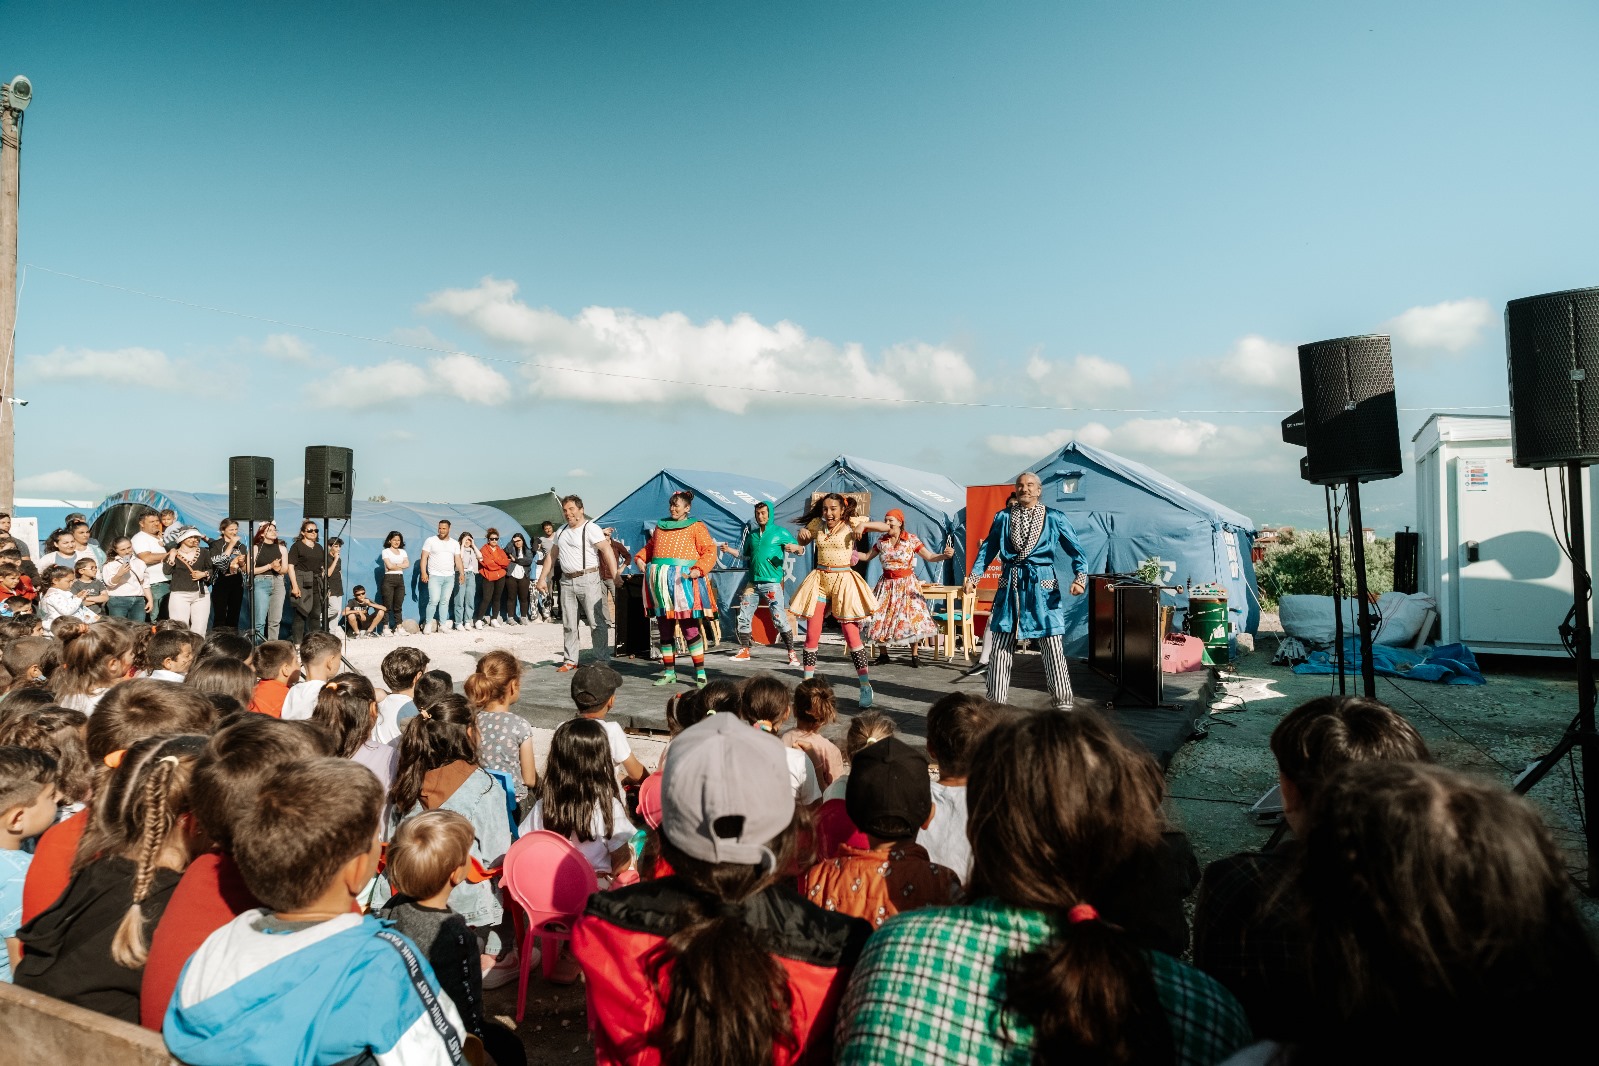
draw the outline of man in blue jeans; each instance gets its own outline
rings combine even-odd
[[[760,501],[754,508],[755,527],[747,530],[741,549],[736,552],[726,543],[717,545],[720,549],[746,561],[749,565],[750,581],[743,594],[736,626],[740,650],[731,657],[736,661],[748,661],[751,657],[753,613],[762,602],[769,607],[773,624],[777,629],[788,652],[790,666],[800,665],[794,646],[794,627],[786,609],[784,553],[798,554],[804,550],[785,528],[770,523],[770,506]]]
[[[437,535],[426,539],[422,546],[423,569],[427,580],[427,598],[420,622],[424,632],[438,632],[440,628],[453,629],[455,624],[450,618],[450,605],[455,585],[462,575],[463,566],[460,545],[450,537],[451,523],[446,520],[440,520],[437,527]]]

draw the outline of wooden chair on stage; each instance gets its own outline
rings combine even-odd
[[[979,587],[969,596],[963,594],[958,611],[961,625],[960,640],[961,648],[966,661],[971,661],[973,649],[976,645],[975,620],[978,616],[986,618],[992,615],[992,607],[996,589]]]

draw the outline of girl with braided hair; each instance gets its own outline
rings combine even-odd
[[[803,678],[814,677],[821,631],[828,611],[837,619],[859,679],[858,708],[869,709],[873,702],[868,660],[859,627],[878,610],[879,603],[873,590],[853,568],[857,544],[867,532],[889,532],[889,525],[855,514],[856,500],[834,491],[819,498],[800,519],[802,526],[796,536],[800,544],[816,543],[816,566],[801,583],[789,607],[790,615],[806,621],[806,636],[802,658]]]
[[[197,735],[168,735],[143,740],[121,753],[119,763],[95,797],[90,823],[78,847],[68,888],[59,899],[17,931],[25,952],[15,974],[16,984],[136,1024],[140,1015],[140,985],[151,934],[192,855],[208,845],[189,813],[189,785],[192,768],[207,739]]]

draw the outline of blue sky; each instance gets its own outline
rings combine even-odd
[[[1315,521],[1322,495],[1296,479],[1298,452],[1278,441],[1278,414],[1299,406],[1295,344],[1380,329],[1394,334],[1404,444],[1429,411],[1506,403],[1501,313],[1507,298],[1596,283],[1596,8],[1585,4],[870,3],[142,5],[34,2],[10,13],[0,76],[26,72],[36,88],[24,131],[21,257],[27,270],[17,330],[18,494],[88,496],[133,485],[219,490],[229,453],[274,455],[281,487],[296,488],[305,444],[354,446],[360,494],[413,500],[488,499],[557,487],[606,505],[665,465],[723,469],[795,482],[840,451],[936,470],[966,484],[1004,480],[1074,435],[1155,466],[1261,521]],[[1367,486],[1367,521],[1384,529],[1415,521],[1412,480]],[[42,268],[247,315],[244,319],[73,280]]]

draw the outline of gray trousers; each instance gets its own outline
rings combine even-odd
[[[1041,638],[1036,641],[1042,655],[1047,687],[1054,710],[1068,710],[1072,708],[1073,696],[1068,666],[1063,650],[1063,636],[1056,635]],[[993,703],[1004,704],[1008,698],[1016,640],[1014,632],[1001,632],[991,628],[985,632],[990,639],[991,657],[987,673],[987,698]]]
[[[566,662],[577,663],[580,655],[579,632],[580,618],[591,627],[591,645],[595,659],[603,661],[611,657],[610,640],[612,624],[603,582],[598,574],[588,574],[572,579],[562,579],[559,585],[562,614],[564,657]]]

